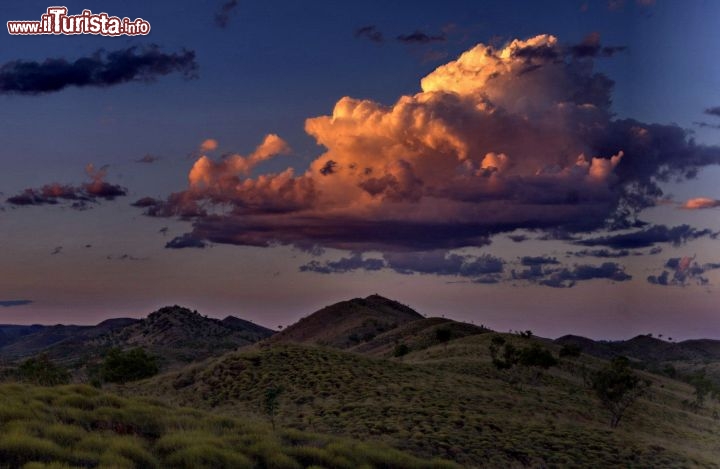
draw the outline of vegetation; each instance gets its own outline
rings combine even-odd
[[[536,343],[526,347],[519,348],[505,340],[502,336],[497,335],[492,338],[489,348],[493,364],[498,369],[509,369],[518,364],[527,367],[539,367],[545,369],[557,365],[557,360],[550,351]],[[530,337],[521,336],[526,339]]]
[[[72,467],[95,468],[145,468],[212,469],[333,467],[338,468],[452,468],[457,466],[438,460],[422,460],[380,444],[363,443],[287,429],[275,432],[265,423],[246,418],[241,420],[189,409],[172,408],[153,400],[123,398],[88,386],[72,385],[47,388],[16,384],[0,384],[0,466],[15,468],[65,468]]]
[[[113,383],[124,383],[150,377],[158,373],[159,369],[156,358],[150,355],[143,348],[136,348],[126,351],[115,348],[108,352],[103,362],[100,373],[102,381]]]
[[[395,348],[393,353],[394,357],[401,357],[408,354],[410,351],[409,347],[404,343],[399,343]]]
[[[42,354],[36,357],[27,359],[20,364],[16,371],[16,376],[18,380],[42,386],[52,386],[60,384],[66,384],[70,382],[70,373],[64,368],[54,363],[48,358],[47,354]]]
[[[650,385],[650,380],[642,379],[630,369],[629,360],[624,357],[617,357],[593,375],[591,385],[602,404],[611,414],[610,426],[614,428],[618,426],[627,408],[635,402],[638,398],[644,394]]]
[[[269,416],[272,426],[273,430],[275,430],[275,417],[277,413],[278,405],[278,399],[282,391],[282,387],[271,387],[266,390],[264,398],[264,407],[265,413]]]
[[[576,358],[581,355],[582,349],[579,345],[573,344],[565,344],[560,348],[559,355],[562,358]]]
[[[379,441],[421,457],[451,459],[465,467],[665,467],[690,466],[717,467],[717,447],[720,431],[708,407],[697,414],[686,412],[680,401],[693,393],[688,385],[666,380],[635,402],[618,429],[608,429],[606,410],[599,406],[593,391],[584,387],[581,366],[596,370],[606,363],[583,356],[550,368],[515,366],[512,373],[522,386],[509,382],[507,371],[496,369],[488,352],[492,334],[478,334],[420,350],[412,350],[400,360],[371,358],[330,348],[295,345],[277,345],[229,354],[213,361],[118,388],[129,396],[146,395],[177,405],[188,405],[227,415],[263,415],[266,389],[279,386],[284,390],[277,403],[276,427],[341,435],[362,441]],[[556,356],[560,347],[535,339],[524,339],[515,335],[500,336],[520,350],[536,343]]]

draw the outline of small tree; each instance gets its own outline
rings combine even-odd
[[[70,373],[64,368],[54,363],[49,359],[48,355],[43,353],[39,356],[27,359],[16,369],[16,375],[19,380],[43,386],[53,386],[61,384],[66,384],[70,382]]]
[[[149,354],[142,348],[137,348],[126,351],[117,348],[113,348],[108,352],[103,362],[101,369],[101,377],[103,381],[122,384],[131,381],[138,380],[150,377],[158,373],[159,368],[155,357]]]
[[[532,346],[521,349],[518,357],[518,361],[521,365],[530,367],[531,366],[539,367],[545,369],[547,369],[553,366],[557,365],[558,361],[549,350],[542,347],[537,344],[533,344]]]
[[[629,360],[624,357],[616,357],[607,365],[592,375],[590,384],[603,405],[611,414],[610,426],[615,429],[619,424],[627,408],[646,392],[650,385],[650,380],[642,379],[630,369]]]
[[[396,346],[393,353],[394,357],[401,357],[409,353],[409,348],[405,343],[401,343],[397,345]]]
[[[275,417],[277,413],[278,405],[278,399],[283,390],[281,387],[271,387],[266,389],[263,402],[265,412],[270,419],[273,430],[275,430]]]
[[[435,334],[437,342],[442,343],[447,347],[447,343],[452,337],[452,331],[448,328],[442,327],[444,328],[440,328],[436,329]]]

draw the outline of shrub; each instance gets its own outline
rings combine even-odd
[[[101,372],[101,377],[103,381],[122,384],[126,382],[138,380],[150,377],[158,373],[159,369],[155,357],[151,356],[143,348],[137,348],[125,351],[116,348],[110,350],[107,354],[102,365]]]
[[[396,357],[401,357],[409,353],[409,348],[406,344],[402,343],[396,346],[394,350],[393,355]]]
[[[43,386],[52,386],[69,383],[70,379],[70,374],[67,370],[51,361],[46,354],[42,354],[37,357],[31,358],[26,360],[20,365],[16,371],[16,375],[19,380]]]
[[[557,359],[552,355],[550,351],[536,344],[534,344],[530,347],[526,347],[521,350],[519,354],[518,361],[522,366],[537,366],[546,369],[557,364]]]

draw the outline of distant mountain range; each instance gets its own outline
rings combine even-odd
[[[106,320],[95,326],[56,325],[52,326],[19,326],[5,325],[0,327],[0,359],[17,360],[41,353],[47,353],[50,358],[70,366],[78,366],[96,359],[103,353],[113,347],[126,348],[143,347],[158,357],[165,368],[221,354],[256,342],[272,335],[274,331],[245,320],[231,316],[221,320],[207,317],[183,307],[172,306],[162,308],[143,319],[122,318]]]

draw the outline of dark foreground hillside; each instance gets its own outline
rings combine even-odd
[[[212,414],[198,410],[173,408],[157,401],[124,398],[86,386],[74,385],[49,388],[15,384],[0,385],[0,467],[33,469],[48,468],[144,468],[211,469],[276,468],[297,469],[309,467],[320,468],[452,468],[457,466],[448,462],[423,460],[379,444],[365,443],[289,429],[273,430],[268,423],[255,419],[240,419]]]
[[[344,435],[364,441],[380,441],[420,456],[452,459],[466,467],[720,467],[720,423],[712,418],[708,409],[695,413],[684,408],[681,402],[692,394],[689,386],[655,376],[650,394],[629,410],[621,427],[611,430],[608,415],[583,383],[582,367],[596,367],[604,362],[586,356],[561,361],[560,366],[544,371],[534,369],[501,371],[492,367],[487,350],[492,334],[479,334],[420,350],[394,360],[370,358],[334,349],[296,345],[270,345],[254,351],[232,353],[214,360],[129,386],[123,392],[157,397],[172,403],[207,409],[225,415],[251,415],[260,412],[266,390],[280,387],[277,420],[282,427]],[[535,340],[506,336],[521,345]]]

